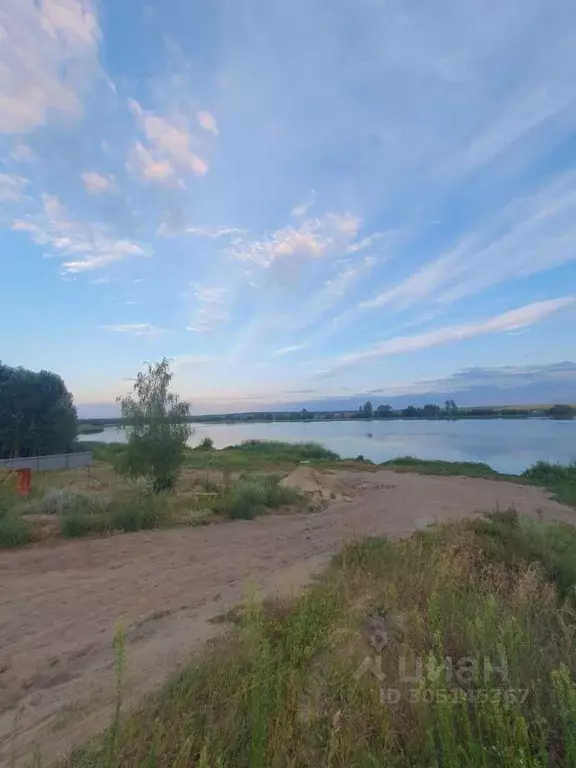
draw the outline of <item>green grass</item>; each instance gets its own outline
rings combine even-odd
[[[30,524],[24,519],[17,515],[7,512],[0,511],[0,548],[10,548],[22,546],[29,543],[33,540],[33,533]]]
[[[501,478],[502,475],[485,463],[467,462],[454,462],[435,460],[424,460],[409,456],[397,458],[383,463],[378,466],[396,471],[415,472],[420,474],[450,476],[459,476],[493,478]]]
[[[540,461],[531,467],[522,474],[522,478],[534,484],[539,485],[544,487],[552,493],[557,501],[576,507],[576,462],[566,465],[557,464]]]
[[[194,448],[186,449],[185,467],[197,469],[211,469],[237,471],[265,471],[273,469],[290,469],[303,462],[318,463],[340,461],[340,456],[319,444],[311,442],[303,443],[288,443],[275,441],[250,440],[237,445],[218,450],[213,449],[204,441]],[[96,460],[108,462],[114,467],[119,467],[126,448],[125,444],[117,443],[102,443],[85,441],[83,444],[86,450],[92,451]]]
[[[317,463],[338,461],[340,457],[335,453],[316,443],[287,443],[276,441],[249,440],[235,446],[231,446],[220,450],[192,450],[187,453],[186,466],[193,468],[213,468],[237,470],[251,470],[255,471],[276,468],[284,468],[289,469],[303,462]]]
[[[214,643],[137,710],[122,712],[121,678],[125,661],[116,654],[120,680],[117,705],[110,730],[63,762],[67,768],[218,766],[222,768],[389,766],[396,768],[574,768],[576,764],[576,646],[573,641],[576,619],[574,596],[567,587],[576,572],[576,550],[566,529],[518,518],[500,513],[487,520],[433,527],[396,543],[374,537],[348,544],[317,582],[295,600],[249,601],[227,636]],[[417,656],[423,660],[421,681],[406,680],[415,673]],[[443,662],[452,658],[452,678]]]
[[[268,475],[248,475],[242,477],[218,500],[216,508],[232,519],[252,519],[258,515],[263,513],[268,509],[273,509],[292,504],[298,500],[300,496],[297,489],[284,487],[279,483],[280,477]]]

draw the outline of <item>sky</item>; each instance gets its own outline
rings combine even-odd
[[[0,0],[0,357],[6,364],[57,371],[73,393],[81,415],[109,415],[144,362],[171,357],[176,391],[199,413],[351,404],[368,393],[375,403],[455,394],[458,402],[576,402],[576,13],[573,0],[267,0]]]

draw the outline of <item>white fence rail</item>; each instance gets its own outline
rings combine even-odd
[[[23,458],[19,458],[4,460],[0,460],[0,468],[16,470],[21,469],[29,469],[37,471],[51,471],[80,468],[88,466],[92,464],[93,457],[91,452],[80,452],[78,453],[61,454]]]

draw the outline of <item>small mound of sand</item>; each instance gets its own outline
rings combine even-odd
[[[338,501],[349,500],[352,495],[349,488],[337,479],[333,474],[320,471],[312,467],[306,466],[300,466],[280,481],[280,485],[284,487],[295,488],[303,492],[312,494],[326,501]]]

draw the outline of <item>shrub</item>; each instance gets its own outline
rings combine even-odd
[[[50,489],[39,499],[32,499],[22,502],[19,506],[20,511],[25,514],[58,514],[65,515],[77,513],[84,513],[91,514],[105,512],[111,503],[109,498],[98,493],[92,493],[80,491],[74,491],[67,489]]]
[[[232,519],[252,519],[263,512],[265,508],[266,493],[263,485],[251,481],[241,480],[227,493],[222,502],[222,511]]]
[[[61,535],[67,538],[77,538],[86,535],[92,531],[90,518],[88,515],[79,513],[68,513],[61,516],[60,529]]]
[[[33,539],[32,529],[28,521],[13,513],[0,510],[0,548],[8,548],[22,546],[32,541]]]
[[[279,441],[249,440],[243,442],[238,446],[231,446],[226,449],[228,451],[239,451],[248,452],[264,456],[271,459],[290,461],[333,460],[337,460],[340,458],[338,454],[317,443],[312,442],[292,443],[287,443]]]
[[[514,569],[522,562],[538,562],[544,570],[548,579],[554,582],[560,594],[565,595],[572,593],[576,582],[576,528],[568,524],[552,522],[541,522],[528,518],[522,518],[513,510],[489,514],[486,520],[475,521],[473,529],[482,534],[482,549],[491,561],[503,563]]]
[[[533,483],[540,485],[544,487],[553,494],[556,500],[569,505],[576,506],[576,463],[565,465],[541,461],[528,468],[522,475],[522,477]]]
[[[279,484],[280,477],[269,475],[250,475],[241,477],[237,483],[226,493],[221,502],[220,510],[233,519],[251,519],[264,512],[265,508],[276,508],[286,504],[294,503],[300,495],[297,489],[283,486]]]
[[[142,496],[119,503],[113,506],[109,514],[110,524],[113,529],[129,532],[156,528],[160,525],[165,517],[164,501],[162,497],[156,498],[150,494]]]
[[[208,451],[214,450],[214,443],[213,439],[206,435],[196,447],[197,450],[201,450]]]

